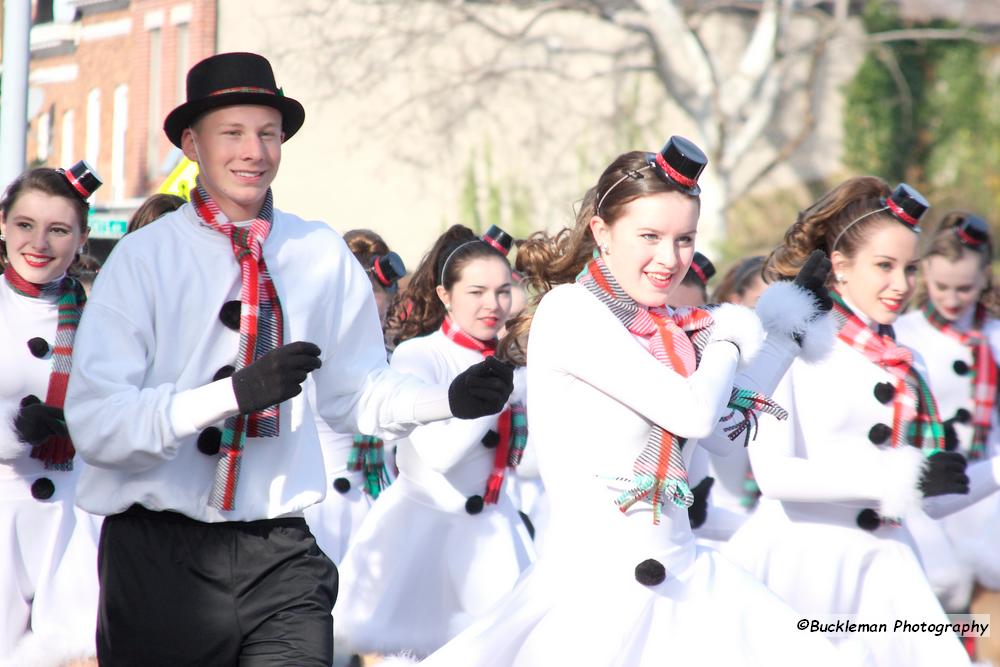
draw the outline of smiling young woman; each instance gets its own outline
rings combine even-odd
[[[550,507],[543,550],[513,592],[454,640],[424,661],[428,665],[532,667],[549,664],[646,667],[668,664],[847,664],[824,639],[795,631],[792,611],[746,574],[713,551],[696,547],[687,512],[694,500],[686,469],[697,446],[722,452],[743,446],[729,437],[748,419],[782,417],[783,411],[762,395],[801,350],[791,331],[814,337],[805,324],[820,313],[818,303],[808,291],[784,282],[762,299],[761,318],[773,326],[761,350],[762,322],[748,309],[730,305],[709,311],[666,307],[692,263],[699,211],[698,180],[707,159],[688,139],[672,137],[661,152],[632,151],[615,158],[584,197],[575,226],[553,237],[539,232],[519,247],[518,262],[539,296],[512,325],[505,353],[527,364],[528,406],[539,469]],[[759,350],[765,364],[738,375],[755,392],[751,411],[732,404],[738,373]]]
[[[947,444],[970,460],[970,476],[976,476],[978,468],[988,467],[1000,450],[1000,435],[996,407],[997,383],[997,361],[1000,357],[1000,328],[997,290],[992,285],[993,238],[986,220],[969,212],[954,211],[945,215],[922,252],[922,277],[916,300],[917,309],[899,318],[895,328],[899,341],[920,354],[944,424]],[[960,612],[972,607],[975,613],[999,613],[1000,567],[995,556],[1000,548],[1000,535],[986,527],[995,525],[1000,515],[1000,495],[993,495],[939,521],[924,520],[914,527],[918,550],[935,591],[948,611]],[[998,661],[1000,638],[977,639],[977,659]]]
[[[756,511],[728,543],[725,551],[802,614],[829,616],[848,613],[859,622],[884,622],[903,617],[929,622],[948,622],[911,547],[910,518],[922,509],[932,514],[946,514],[968,503],[979,489],[997,488],[995,481],[971,480],[965,475],[965,461],[959,454],[946,451],[940,413],[912,352],[895,343],[891,327],[915,290],[919,220],[929,205],[918,192],[904,184],[892,190],[878,177],[858,177],[842,183],[801,212],[767,262],[764,274],[771,279],[791,276],[816,248],[830,253],[834,271],[830,285],[839,332],[835,347],[824,361],[811,366],[796,361],[780,383],[774,398],[792,414],[787,422],[762,422],[758,439],[749,445],[750,461],[763,497]],[[954,635],[874,633],[830,636],[846,646],[859,641],[877,666],[968,665],[968,657]]]
[[[68,170],[42,168],[29,171],[15,180],[0,200],[0,251],[5,267],[0,285],[0,435],[0,532],[7,536],[0,550],[0,653],[13,664],[56,664],[97,654],[94,640],[98,593],[96,572],[98,520],[73,505],[81,466],[64,422],[63,405],[76,328],[86,298],[81,283],[66,274],[87,240],[87,196],[101,184],[84,162]]]
[[[526,441],[525,372],[516,371],[510,401],[500,414],[467,421],[449,420],[417,428],[397,445],[398,478],[380,496],[353,537],[343,562],[336,631],[338,641],[360,653],[387,653],[410,650],[424,656],[442,645],[511,590],[534,556],[530,536],[506,490],[508,475],[519,465]],[[495,357],[498,332],[508,320],[512,298],[512,272],[503,250],[458,224],[445,232],[433,245],[391,307],[389,321],[397,343],[390,366],[433,383],[447,383],[474,364]]]

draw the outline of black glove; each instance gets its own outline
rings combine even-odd
[[[794,284],[810,292],[815,299],[818,310],[822,313],[829,312],[832,308],[833,303],[828,290],[826,284],[832,265],[824,251],[815,249],[800,269],[794,280]]]
[[[513,366],[489,356],[489,358],[465,370],[454,379],[448,389],[449,406],[454,417],[462,419],[473,419],[497,413],[501,411],[513,389]]]
[[[692,529],[696,529],[702,526],[705,522],[707,518],[708,500],[711,488],[715,481],[713,477],[707,476],[691,489],[694,499],[693,504],[688,508],[689,520]]]
[[[240,413],[247,414],[278,404],[301,393],[301,386],[309,372],[321,367],[320,349],[312,343],[299,341],[284,345],[269,352],[246,367],[235,372],[231,377]]]
[[[22,406],[14,421],[14,427],[18,437],[23,442],[37,447],[52,436],[68,438],[68,432],[65,422],[63,409],[49,406],[41,402],[36,397],[32,396],[22,401]]]
[[[940,451],[928,458],[926,466],[919,484],[920,489],[924,497],[929,497],[950,494],[969,494],[969,479],[965,472],[967,464],[965,457],[958,452]]]

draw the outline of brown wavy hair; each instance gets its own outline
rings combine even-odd
[[[572,282],[592,257],[597,244],[590,229],[590,221],[596,214],[600,202],[601,218],[611,226],[624,214],[626,205],[640,197],[668,192],[689,196],[676,186],[658,177],[647,165],[648,152],[632,151],[618,156],[602,173],[596,185],[585,193],[573,228],[565,228],[552,235],[538,231],[518,245],[515,269],[526,276],[529,290],[533,295],[524,311],[508,323],[508,333],[500,343],[497,356],[520,365],[527,364],[527,338],[535,309],[547,292],[557,285]]]
[[[793,279],[814,249],[820,249],[832,256],[834,246],[848,258],[853,258],[859,249],[879,226],[894,219],[888,211],[876,212],[884,208],[883,198],[891,194],[890,188],[882,179],[871,176],[851,178],[835,187],[810,206],[799,213],[796,222],[786,231],[783,242],[768,257],[764,265],[763,274],[766,281]],[[853,225],[850,223],[868,215]]]
[[[397,294],[390,306],[387,322],[387,330],[394,346],[406,340],[431,333],[439,328],[446,314],[444,306],[437,294],[436,287],[440,284],[449,291],[459,279],[465,266],[473,260],[486,257],[498,258],[510,266],[507,257],[485,242],[469,243],[480,238],[470,229],[462,225],[453,225],[440,236],[429,251],[425,254],[406,287]]]
[[[0,200],[0,212],[5,220],[18,198],[23,194],[30,191],[36,191],[51,196],[63,197],[69,201],[78,216],[77,222],[82,234],[88,227],[89,203],[82,199],[63,174],[52,168],[41,167],[30,170],[17,177],[7,188]],[[7,260],[6,242],[0,241],[0,266],[4,265]],[[72,262],[77,262],[76,256]]]
[[[957,262],[967,253],[973,253],[979,256],[981,269],[985,271],[992,265],[994,243],[992,231],[989,232],[989,241],[978,246],[969,246],[962,243],[955,229],[962,224],[969,213],[962,211],[950,211],[944,215],[926,245],[921,255],[922,261],[934,256],[939,256],[950,262]],[[1000,317],[1000,293],[990,277],[986,287],[981,293],[977,302],[985,307],[990,317]],[[927,278],[923,275],[918,287],[914,303],[921,308],[926,304],[929,298],[926,282]]]
[[[716,288],[712,296],[712,302],[717,303],[724,303],[731,302],[734,297],[743,297],[755,279],[762,276],[762,270],[765,264],[766,258],[763,254],[744,258],[729,268]]]

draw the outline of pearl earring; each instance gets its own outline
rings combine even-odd
[[[600,248],[604,255],[610,255],[609,246],[606,244],[601,244]]]
[[[839,273],[835,273],[835,278],[836,282],[840,283],[844,283],[844,278],[843,274]]]
[[[445,304],[445,307],[446,311],[450,312],[451,311],[451,307],[450,304]]]
[[[2,234],[0,234],[0,241],[5,241],[5,236]]]

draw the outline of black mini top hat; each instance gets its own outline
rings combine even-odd
[[[262,105],[277,109],[282,114],[282,128],[285,140],[291,138],[300,128],[304,122],[305,110],[299,102],[284,95],[281,89],[277,87],[271,65],[267,59],[255,53],[225,53],[211,56],[194,65],[187,75],[187,101],[176,108],[168,115],[164,123],[164,131],[174,145],[180,147],[182,132],[204,113],[219,107],[238,105]]]
[[[884,204],[895,218],[912,229],[916,232],[920,232],[919,220],[930,206],[926,199],[913,187],[905,183],[900,183],[888,198],[884,199]]]
[[[405,266],[400,256],[394,252],[389,252],[388,254],[375,256],[372,261],[371,271],[381,285],[386,288],[390,288],[394,286],[399,279],[405,275],[406,271]]]
[[[973,214],[966,214],[954,227],[956,233],[959,239],[962,244],[971,247],[978,247],[990,241],[990,233],[988,223],[982,218]]]
[[[506,256],[508,255],[512,247],[514,239],[497,225],[491,225],[489,229],[481,236],[482,240],[502,254]]]
[[[67,169],[57,169],[56,171],[62,174],[77,194],[85,201],[98,189],[102,186],[103,182],[94,169],[86,160],[80,160],[72,166]]]
[[[688,139],[675,135],[670,137],[660,152],[648,155],[647,162],[663,179],[677,186],[681,191],[692,196],[698,196],[701,191],[697,182],[700,175],[707,164],[707,158],[701,149]]]
[[[710,260],[703,254],[696,251],[694,254],[690,269],[698,278],[703,286],[707,286],[708,281],[716,274],[716,269]]]

